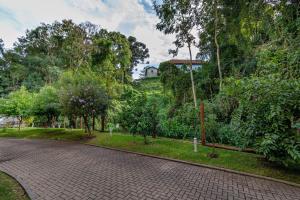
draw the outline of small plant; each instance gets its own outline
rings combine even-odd
[[[216,158],[218,157],[218,153],[217,155],[215,144],[217,143],[218,136],[218,132],[216,128],[216,131],[211,131],[209,135],[208,134],[208,138],[212,143],[213,145],[212,152],[210,152],[206,155],[210,158]]]
[[[208,157],[211,158],[218,158],[219,156],[215,150],[215,147],[213,147],[213,151],[207,154]]]

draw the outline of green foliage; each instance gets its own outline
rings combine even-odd
[[[186,66],[181,67],[183,68],[179,68],[175,65],[168,62],[164,62],[159,64],[160,78],[161,82],[164,87],[165,90],[171,90],[175,98],[176,104],[182,104],[191,100],[191,95],[192,95],[190,78],[189,71]]]
[[[158,103],[156,99],[150,96],[143,92],[139,92],[133,89],[128,88],[130,89],[125,92],[122,97],[125,97],[126,101],[123,101],[123,109],[120,115],[119,119],[121,123],[122,127],[134,134],[142,134],[145,139],[145,143],[147,143],[146,136],[151,134],[155,138],[158,131]]]
[[[152,77],[150,78],[134,80],[133,85],[136,90],[143,91],[149,93],[161,93],[163,89],[163,87],[160,81],[160,78],[158,77]]]
[[[18,90],[10,93],[7,98],[1,100],[0,111],[3,115],[17,117],[19,121],[19,128],[24,119],[25,118],[30,116],[31,114],[31,110],[33,101],[33,94],[27,91],[26,87],[22,87]]]
[[[266,156],[267,159],[287,165],[292,162],[299,162],[300,154],[299,138],[297,135],[297,130],[293,126],[294,121],[299,120],[300,116],[300,84],[299,80],[282,79],[280,75],[270,75],[265,77],[254,77],[233,81],[226,89],[227,94],[236,98],[239,100],[239,108],[241,108],[240,125],[239,129],[244,132],[252,142],[256,142],[258,146],[258,151]]]
[[[199,131],[199,122],[197,116],[198,111],[195,111],[194,107],[191,103],[187,103],[180,107],[173,107],[169,108],[169,113],[167,109],[164,115],[161,115],[160,120],[161,131],[160,135],[173,138],[192,138],[196,136]]]
[[[122,83],[130,83],[132,80],[131,76],[133,67],[142,62],[149,57],[149,52],[145,44],[141,43],[131,36],[127,38],[122,34],[118,32],[108,32],[108,31],[88,22],[77,24],[70,20],[62,20],[62,22],[55,22],[51,24],[42,23],[37,27],[26,32],[25,35],[18,39],[13,48],[8,50],[4,49],[4,45],[1,39],[0,44],[0,96],[5,96],[10,92],[16,90],[23,85],[31,91],[38,91],[41,87],[55,83],[63,72],[67,70],[72,70],[76,71],[87,66],[91,66],[94,71],[99,73],[106,81],[108,86],[117,82]]]
[[[86,129],[90,134],[90,128],[88,120],[92,116],[105,115],[108,107],[109,101],[109,97],[105,87],[101,79],[98,78],[95,73],[94,73],[89,70],[84,70],[76,72],[65,72],[62,76],[59,82],[59,100],[62,106],[62,110],[64,114],[68,116],[83,117]]]
[[[46,123],[50,126],[55,127],[55,124],[60,114],[60,104],[57,89],[52,86],[44,86],[35,97],[33,101],[32,111],[33,115],[34,115],[40,118],[40,119],[44,117],[46,118]]]
[[[29,200],[29,198],[22,187],[21,187],[19,183],[10,176],[2,172],[0,172],[0,199],[3,200]]]
[[[131,61],[131,65],[130,72],[132,72],[133,68],[139,64],[141,63],[145,63],[145,59],[149,58],[149,50],[144,43],[137,41],[136,37],[130,36],[127,38],[130,45],[130,49],[132,53]],[[146,63],[148,63],[147,61]]]

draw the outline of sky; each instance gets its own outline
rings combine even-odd
[[[128,36],[131,35],[137,38],[137,40],[146,44],[150,52],[149,65],[157,66],[161,62],[172,59],[172,56],[168,54],[168,50],[175,47],[172,43],[174,39],[174,35],[165,35],[161,32],[156,30],[155,26],[159,19],[157,18],[153,9],[151,0],[0,0],[0,36],[3,40],[6,48],[11,48],[17,39],[25,34],[26,29],[33,29],[41,23],[53,23],[55,20],[60,21],[64,19],[72,19],[75,23],[79,23],[89,21],[111,31],[118,31]],[[181,59],[188,59],[188,50],[185,48],[181,50],[176,58]],[[133,77],[138,78],[140,70],[146,65],[138,65],[138,71],[135,71]]]

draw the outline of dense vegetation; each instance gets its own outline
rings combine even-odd
[[[207,1],[192,0],[188,1],[172,0],[165,0],[154,5],[160,19],[157,28],[167,34],[172,33],[176,35],[175,45],[176,49],[172,53],[177,53],[178,49],[185,47],[187,51],[193,45],[199,49],[198,58],[206,61],[202,68],[193,72],[194,83],[196,88],[197,100],[205,102],[205,124],[207,132],[207,141],[215,142],[242,147],[252,147],[265,156],[268,160],[287,165],[299,164],[300,154],[299,124],[300,120],[300,53],[300,23],[299,12],[300,6],[299,1],[274,1],[270,2],[261,0],[249,1],[225,1],[221,0]],[[178,128],[172,132],[174,137],[182,136],[188,132],[186,128],[194,129],[192,121],[192,111],[193,91],[189,88],[193,85],[188,76],[189,66],[180,70],[175,66],[169,63],[161,63],[159,67],[161,74],[160,78],[164,88],[172,92],[173,101],[168,112],[167,121]],[[198,32],[198,36],[191,33]],[[175,131],[183,133],[178,135]]]
[[[223,0],[164,0],[154,2],[154,9],[159,19],[157,29],[167,34],[175,34],[175,49],[169,51],[175,55],[185,48],[193,59],[191,50],[193,46],[198,49],[197,58],[204,61],[202,67],[192,71],[190,66],[179,67],[167,62],[162,62],[159,67],[160,79],[132,80],[131,74],[134,67],[146,61],[149,56],[149,52],[145,44],[138,42],[134,37],[127,37],[117,32],[110,32],[90,23],[75,24],[69,20],[42,25],[32,30],[28,30],[24,37],[19,38],[12,49],[5,49],[2,41],[0,47],[0,95],[2,96],[0,109],[2,114],[17,117],[20,125],[24,121],[35,126],[70,127],[79,127],[79,122],[90,134],[92,129],[111,127],[119,124],[121,128],[134,134],[142,134],[147,144],[147,135],[180,138],[200,137],[199,102],[205,102],[205,125],[208,141],[231,145],[243,148],[251,147],[270,161],[288,166],[298,165],[300,161],[300,138],[299,134],[300,118],[300,34],[299,1],[287,0],[278,1],[248,0],[227,1]]]

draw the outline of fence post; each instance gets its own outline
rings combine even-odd
[[[200,115],[201,131],[201,143],[202,145],[206,145],[206,135],[205,131],[204,118],[205,118],[204,115],[204,104],[202,101],[200,104]]]

